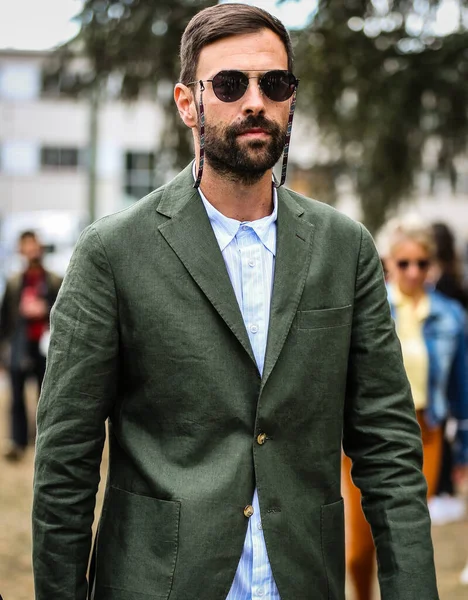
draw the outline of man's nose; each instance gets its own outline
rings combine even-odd
[[[258,82],[257,78],[249,79],[249,85],[242,99],[244,104],[242,106],[243,112],[250,114],[262,114],[265,110],[265,102],[266,98],[261,89]]]

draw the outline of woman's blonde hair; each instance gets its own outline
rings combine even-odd
[[[419,216],[414,214],[403,217],[396,217],[387,222],[380,232],[377,239],[377,244],[382,258],[386,258],[390,256],[395,248],[401,243],[405,241],[413,241],[425,248],[431,258],[435,257],[436,249],[436,245],[431,225]]]

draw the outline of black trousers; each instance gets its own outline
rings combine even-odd
[[[452,444],[445,437],[447,422],[444,422],[444,438],[443,445],[441,466],[437,491],[437,495],[446,494],[453,496],[455,492],[453,479],[452,476],[452,472],[454,464],[453,457],[453,451]]]
[[[36,381],[40,391],[45,372],[46,358],[39,351],[39,343],[30,341],[28,344],[28,360],[26,361],[27,367],[23,369],[15,368],[10,369],[11,393],[11,438],[13,443],[18,447],[25,448],[28,443],[28,424],[25,394],[25,385],[28,378],[33,377]]]

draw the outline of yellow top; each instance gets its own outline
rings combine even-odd
[[[426,346],[423,335],[423,324],[430,311],[430,302],[428,296],[424,295],[416,305],[411,297],[405,296],[397,286],[392,286],[392,298],[395,306],[396,330],[401,344],[405,369],[408,377],[416,410],[424,409],[427,405],[428,395],[429,360]]]

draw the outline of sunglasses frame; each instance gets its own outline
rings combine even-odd
[[[402,260],[396,261],[396,264],[399,269],[403,271],[407,270],[410,264],[417,264],[419,271],[425,271],[429,268],[431,263],[430,259],[410,260],[400,259]]]
[[[213,92],[218,100],[225,103],[231,103],[236,102],[244,96],[249,86],[249,81],[252,79],[258,79],[258,84],[262,93],[273,102],[284,102],[290,99],[297,89],[300,80],[296,78],[293,73],[287,70],[275,69],[267,71],[261,75],[248,77],[247,72],[254,72],[248,70],[242,71],[234,69],[228,69],[219,71],[212,79],[194,81],[186,85],[190,86],[198,83],[201,85],[209,81],[212,85]],[[225,74],[240,74],[239,81],[240,83],[247,82],[247,84],[239,97],[232,99],[227,99],[220,96],[216,90],[216,79]],[[272,98],[262,86],[262,82],[266,81],[266,77],[273,73],[280,73],[288,76],[290,81],[289,86],[290,94],[285,98],[280,100]]]

